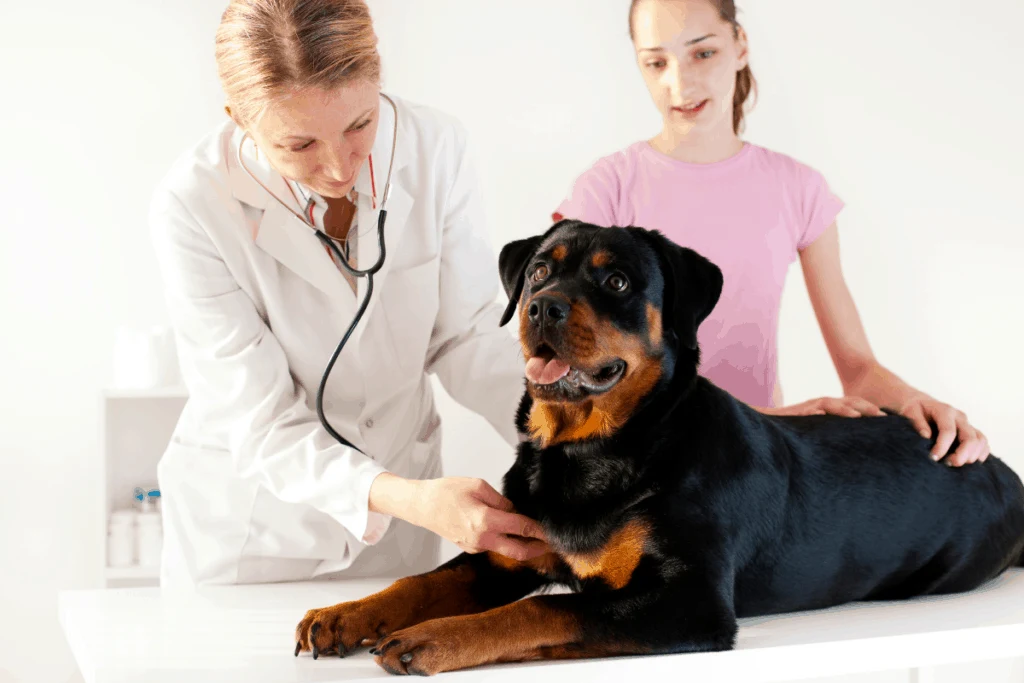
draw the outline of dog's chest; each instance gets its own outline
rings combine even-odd
[[[640,520],[631,520],[610,534],[606,541],[597,547],[587,548],[569,539],[552,538],[553,543],[558,549],[558,554],[575,577],[580,580],[597,578],[603,580],[610,588],[619,589],[628,584],[644,553],[650,529]]]

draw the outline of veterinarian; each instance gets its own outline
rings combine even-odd
[[[842,274],[836,218],[843,205],[817,171],[785,155],[741,140],[745,102],[754,88],[745,32],[737,21],[734,0],[632,0],[629,27],[641,73],[664,122],[660,134],[602,158],[580,176],[552,218],[573,218],[600,225],[634,225],[659,230],[678,243],[696,250],[724,270],[724,288],[719,303],[698,331],[702,357],[700,373],[738,398],[771,415],[829,413],[852,416],[877,415],[881,406],[908,416],[926,439],[934,436],[930,421],[939,431],[931,455],[936,460],[948,455],[955,438],[960,445],[944,462],[958,466],[987,458],[988,442],[962,412],[910,386],[876,360]],[[798,258],[821,331],[843,386],[845,398],[819,398],[785,408],[777,375],[777,321],[782,289],[789,264]]]
[[[511,444],[515,444],[514,413],[522,393],[524,369],[517,340],[500,327],[499,280],[464,130],[448,115],[381,93],[377,42],[368,9],[361,0],[232,0],[216,34],[216,60],[230,118],[175,163],[154,195],[149,219],[189,399],[157,472],[165,508],[162,586],[270,582],[330,576],[400,576],[436,568],[441,536],[472,552],[491,550],[522,560],[543,552],[540,529],[483,480],[441,477],[441,429],[428,374],[436,374],[452,397],[484,417]],[[351,278],[304,220],[307,216],[359,269],[378,259],[376,229],[383,188],[388,180],[386,256],[365,314],[329,376],[322,406],[332,425],[359,450],[339,445],[320,424],[313,404],[327,362],[353,317],[366,285]]]

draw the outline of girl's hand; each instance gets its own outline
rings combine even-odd
[[[760,412],[770,415],[821,415],[828,414],[849,417],[874,416],[881,416],[886,415],[879,407],[867,400],[853,396],[838,398],[823,397],[788,406],[776,408],[756,408]]]
[[[540,525],[532,519],[513,512],[513,505],[484,480],[459,477],[449,477],[427,480],[408,480],[383,472],[375,479],[371,489],[371,509],[377,507],[386,514],[391,514],[433,532],[454,543],[465,552],[474,553],[492,551],[518,561],[525,561],[542,555],[550,551]]]
[[[931,439],[933,435],[931,422],[938,427],[938,436],[931,450],[931,457],[938,461],[948,453],[955,438],[959,440],[959,447],[945,462],[951,466],[961,466],[969,463],[985,461],[989,454],[989,445],[984,434],[969,424],[965,414],[949,405],[923,394],[917,394],[903,405],[898,412],[910,420],[924,438]]]

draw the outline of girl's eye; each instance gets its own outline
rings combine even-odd
[[[661,59],[648,62],[646,66],[653,69],[660,69],[665,67],[665,60],[659,60]]]
[[[710,59],[717,52],[713,50],[706,50],[697,53],[698,59],[703,60]]]
[[[533,271],[531,275],[531,280],[534,282],[540,282],[547,278],[549,274],[549,271],[547,266],[543,264],[539,264]]]
[[[613,290],[619,292],[625,291],[629,285],[628,281],[625,276],[620,273],[611,274],[606,281],[607,286]]]

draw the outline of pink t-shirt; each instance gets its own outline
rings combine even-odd
[[[772,406],[777,374],[777,321],[786,272],[801,250],[812,243],[835,219],[844,203],[831,192],[823,176],[810,167],[779,153],[746,142],[740,152],[721,162],[706,164],[683,163],[658,152],[644,140],[603,158],[577,179],[568,198],[559,206],[553,218],[572,218],[603,226],[634,226],[659,230],[669,238],[704,255],[722,269],[725,281],[719,303],[697,331],[702,357],[699,373],[741,400],[757,406]]]

